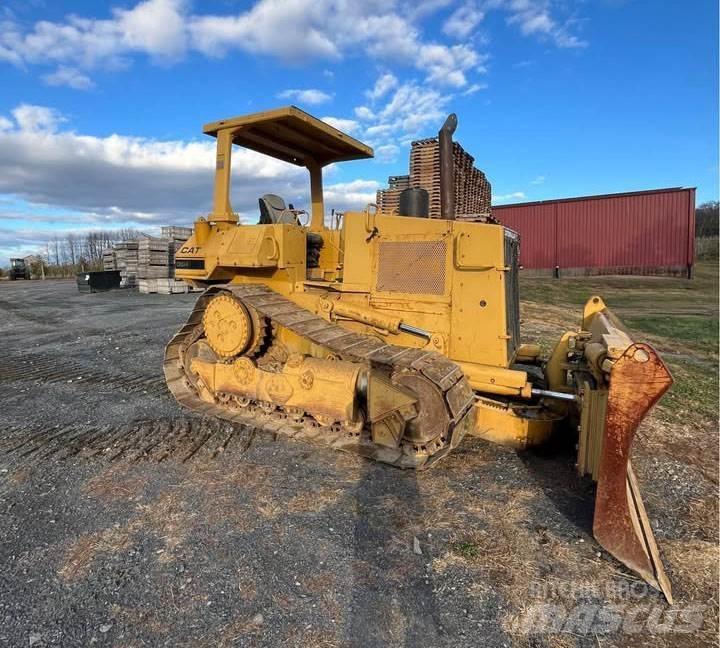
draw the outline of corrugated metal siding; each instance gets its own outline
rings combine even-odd
[[[670,189],[634,193],[570,199],[494,207],[492,212],[503,224],[519,233],[521,237],[520,262],[524,268],[544,270],[554,269],[589,272],[616,272],[642,274],[673,272],[685,272],[692,267],[694,256],[694,228],[695,189]]]
[[[511,206],[503,207],[501,213],[495,207],[492,212],[501,220],[502,224],[518,233],[520,237],[520,263],[523,267],[532,268],[554,268],[555,264],[557,236],[556,232],[555,205],[540,204],[530,209],[520,206]]]

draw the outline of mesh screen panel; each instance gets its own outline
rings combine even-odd
[[[446,242],[442,240],[430,241],[380,241],[379,246],[379,258],[376,291],[387,291],[419,294],[442,295],[445,291]]]

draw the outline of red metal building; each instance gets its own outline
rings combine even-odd
[[[695,188],[668,188],[654,190],[601,195],[496,206],[492,208],[493,215],[504,225],[518,232],[521,236],[520,262],[525,271],[535,274],[578,275],[607,274],[664,274],[691,276],[694,259],[695,221]]]

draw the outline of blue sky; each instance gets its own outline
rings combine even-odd
[[[457,112],[460,124],[456,136],[492,181],[494,202],[503,203],[681,185],[698,187],[698,202],[718,198],[718,18],[716,1],[550,0],[263,0],[259,2],[154,0],[101,3],[6,0],[0,7],[0,258],[34,250],[53,234],[131,225],[152,233],[162,223],[186,223],[210,207],[213,163],[212,142],[200,133],[203,122],[293,103],[374,146],[377,159],[335,166],[326,172],[327,208],[363,207],[390,175],[407,172],[408,145],[415,138],[434,135],[448,112]],[[233,205],[245,218],[254,219],[257,196],[270,190],[302,205],[308,187],[304,171],[246,152],[236,154]]]

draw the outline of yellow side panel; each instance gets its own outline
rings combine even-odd
[[[231,228],[217,233],[215,237],[217,241],[215,253],[218,260],[218,265],[226,267],[250,268],[257,267],[272,267],[285,268],[290,266],[305,265],[305,235],[301,228],[291,225],[245,225]]]
[[[328,272],[333,272],[337,270],[338,263],[340,262],[340,230],[325,230],[320,233],[323,238],[323,246],[320,251],[320,256],[319,263],[322,270]]]
[[[371,261],[372,241],[367,241],[370,234],[366,229],[366,214],[359,212],[346,212],[343,221],[344,236],[343,273],[343,283],[365,292],[369,291],[371,275]]]
[[[514,409],[505,403],[482,397],[475,402],[475,426],[469,430],[469,434],[479,437],[494,443],[519,449],[538,446],[544,443],[549,439],[554,427],[561,417],[546,411],[536,410],[529,408],[522,410]]]
[[[450,347],[450,359],[504,367],[508,366],[507,347],[507,335],[505,302],[504,231],[502,226],[496,225],[464,223],[455,222],[453,228],[455,236],[453,255],[454,271],[452,275],[452,305]]]

